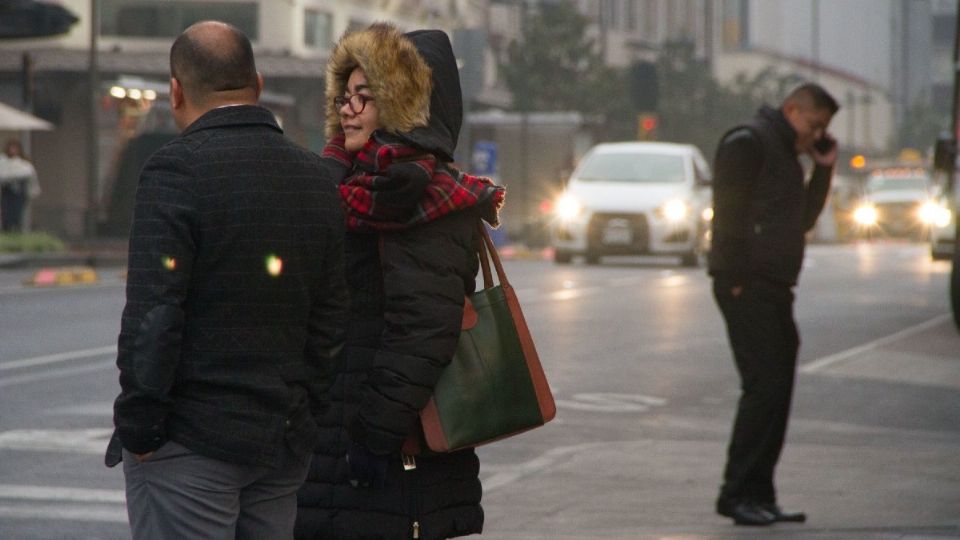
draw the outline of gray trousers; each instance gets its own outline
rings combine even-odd
[[[225,462],[200,455],[170,440],[144,462],[139,462],[127,451],[123,450],[123,467],[125,476],[127,506],[133,540],[188,539],[231,540],[240,539],[288,540],[292,538],[297,509],[296,492],[305,480],[308,465],[289,450],[285,450],[282,464],[278,469]]]

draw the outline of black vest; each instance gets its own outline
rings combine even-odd
[[[807,201],[804,173],[794,148],[795,133],[780,111],[764,106],[749,123],[733,128],[720,139],[725,142],[728,136],[739,130],[748,129],[761,148],[756,157],[759,171],[748,194],[747,215],[729,217],[737,220],[746,219],[750,233],[744,252],[727,252],[718,242],[715,253],[711,253],[711,274],[721,275],[733,266],[731,257],[747,256],[745,271],[750,279],[761,279],[789,286],[795,285],[802,265],[805,245],[804,215]]]

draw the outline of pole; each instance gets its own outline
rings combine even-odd
[[[532,188],[528,172],[528,159],[529,103],[530,96],[529,87],[517,101],[520,117],[519,135],[520,159],[520,179],[522,186],[520,193],[520,206],[522,213],[522,234],[525,242],[529,243],[532,236],[532,224],[530,207],[531,189]],[[526,0],[522,0],[520,5],[521,13],[521,31],[523,35],[524,47],[528,44],[526,42],[528,35],[528,4]]]
[[[820,39],[819,32],[819,0],[813,0],[811,18],[812,27],[811,32],[812,55],[813,59],[814,79],[818,83],[820,79],[820,58],[819,43]]]
[[[958,206],[956,202],[957,187],[956,182],[956,157],[954,157],[948,168],[947,200],[951,202],[952,210],[954,214],[955,228],[950,284],[950,291],[951,307],[956,327],[960,330],[960,219],[957,215]],[[957,5],[954,42],[953,65],[954,79],[953,83],[952,120],[952,139],[956,156],[956,148],[958,137],[958,128],[960,128],[960,86],[960,0],[958,0]]]
[[[89,132],[87,138],[88,165],[87,204],[85,219],[85,233],[88,238],[96,236],[99,186],[99,115],[100,81],[98,59],[98,39],[100,27],[99,0],[90,0],[90,38],[89,63],[88,126]]]

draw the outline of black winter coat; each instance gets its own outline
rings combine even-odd
[[[287,445],[306,460],[312,450],[318,428],[311,407],[322,404],[332,359],[342,345],[347,302],[343,274],[343,217],[339,197],[319,157],[285,139],[271,112],[256,106],[240,105],[210,110],[148,160],[140,177],[131,234],[126,304],[123,313],[117,356],[122,391],[114,404],[116,431],[105,460],[111,467],[121,460],[120,445],[136,454],[155,450],[170,439],[200,454],[227,462],[276,467]]]
[[[462,212],[404,232],[384,234],[381,261],[378,234],[349,233],[346,241],[347,276],[352,299],[346,348],[336,365],[331,407],[321,423],[320,441],[305,485],[300,492],[296,537],[316,539],[412,539],[415,522],[422,538],[442,539],[479,532],[482,528],[481,487],[478,479],[479,463],[473,449],[434,457],[416,457],[416,470],[404,471],[399,449],[404,439],[416,429],[417,412],[426,402],[443,366],[451,358],[459,334],[464,295],[473,292],[478,263],[476,253],[476,212]],[[355,424],[360,411],[364,410],[361,436],[372,449],[392,448],[384,489],[356,489],[349,484],[345,454],[352,441],[347,429]]]
[[[832,171],[830,167],[815,166],[810,182],[805,183],[803,170],[795,149],[796,134],[780,110],[763,107],[749,124],[732,129],[721,140],[716,153],[713,184],[714,212],[709,269],[711,276],[742,286],[757,278],[788,286],[795,285],[802,265],[805,246],[805,234],[813,228],[828,196]]]
[[[413,538],[438,540],[481,532],[483,523],[478,459],[473,449],[437,456],[416,456],[416,469],[404,470],[401,452],[402,441],[419,430],[418,413],[425,406],[442,371],[453,356],[460,333],[465,295],[473,293],[478,268],[476,227],[484,210],[473,207],[410,228],[390,233],[348,233],[346,239],[346,272],[351,298],[347,343],[336,365],[331,408],[322,419],[319,441],[305,485],[299,491],[295,538],[315,540],[403,540]],[[348,75],[357,64],[363,67],[376,96],[382,126],[385,132],[446,162],[453,153],[462,117],[459,80],[453,52],[446,35],[435,30],[406,34],[382,29],[357,32],[344,38],[333,52],[327,80],[327,98],[342,96]],[[389,459],[384,488],[355,488],[349,484],[345,454],[354,441]],[[433,89],[424,96],[402,90],[425,77]],[[339,129],[334,111],[328,110],[328,135]],[[411,129],[417,118],[429,118],[429,124]]]

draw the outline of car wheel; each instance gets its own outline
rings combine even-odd
[[[572,255],[569,251],[559,250],[559,249],[554,251],[554,262],[558,264],[569,264],[572,260]]]

